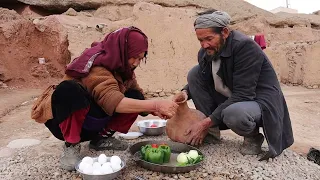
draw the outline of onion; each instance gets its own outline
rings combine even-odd
[[[180,153],[177,157],[177,162],[183,164],[184,163],[188,163],[188,158],[186,153]]]
[[[196,159],[197,158],[199,154],[198,154],[197,150],[190,150],[188,154],[188,158],[189,157],[193,159]]]

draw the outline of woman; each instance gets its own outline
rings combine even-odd
[[[32,118],[39,122],[45,123],[46,126],[56,138],[65,141],[63,149],[64,151],[60,161],[62,169],[73,170],[75,163],[79,160],[80,150],[80,142],[86,141],[90,141],[89,147],[98,150],[124,150],[128,147],[127,143],[123,142],[112,137],[115,132],[127,133],[129,129],[138,116],[139,113],[148,112],[163,118],[171,118],[176,112],[178,105],[172,101],[168,100],[145,100],[141,89],[138,85],[134,74],[134,70],[147,55],[148,43],[146,35],[140,30],[134,27],[120,29],[109,34],[106,37],[102,42],[92,44],[91,48],[85,50],[82,55],[74,60],[67,66],[64,79],[58,86],[53,87],[40,98],[33,108],[32,114]],[[52,109],[48,112],[43,112],[47,109]]]

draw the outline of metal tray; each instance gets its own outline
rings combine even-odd
[[[179,153],[183,152],[187,152],[191,150],[197,150],[200,156],[204,154],[198,149],[194,147],[190,146],[186,144],[170,141],[143,141],[135,144],[130,147],[130,152],[133,157],[134,161],[140,166],[144,168],[149,170],[154,171],[165,173],[185,173],[195,169],[199,167],[203,162],[203,161],[193,165],[183,166],[184,167],[177,166],[176,158]],[[141,146],[143,146],[149,144],[162,144],[160,143],[164,143],[170,146],[172,153],[171,158],[169,163],[162,164],[162,165],[151,163],[146,161],[141,158],[140,150]]]
[[[78,162],[75,167],[76,171],[80,173],[82,176],[83,180],[112,180],[116,178],[120,175],[124,168],[125,168],[126,164],[122,159],[121,162],[121,169],[115,172],[108,174],[98,175],[94,175],[84,174],[79,168],[79,164],[80,166],[81,161]],[[98,157],[93,157],[94,162],[96,162],[98,161]],[[110,162],[110,157],[107,157],[107,162]]]

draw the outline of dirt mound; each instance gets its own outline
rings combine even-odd
[[[109,5],[111,6],[107,6],[99,8],[94,14],[95,17],[103,18],[107,19],[111,21],[117,21],[126,19],[130,17],[132,17],[133,13],[133,7],[129,5],[123,5],[119,6],[113,5]]]
[[[61,13],[71,8],[78,10],[89,9],[96,9],[100,7],[103,3],[103,0],[84,0],[86,1],[80,0],[58,0],[60,1],[54,0],[17,0],[20,2],[30,5],[42,7],[49,10],[58,12],[62,12]]]
[[[16,20],[20,20],[24,18],[20,16],[15,11],[6,9],[4,8],[0,8],[0,24]]]
[[[320,15],[320,10],[313,12],[313,14],[318,15]]]
[[[71,7],[76,10],[95,9],[102,6],[117,5],[117,6],[124,5],[128,5],[132,6],[139,2],[145,2],[152,3],[160,5],[164,7],[178,7],[191,8],[189,7],[198,8],[211,8],[222,9],[232,14],[236,20],[238,18],[249,17],[257,14],[263,16],[270,17],[274,16],[273,14],[258,8],[244,1],[238,0],[178,0],[180,1],[174,0],[122,0],[123,1],[117,0],[118,1],[110,0],[58,0],[60,1],[52,0],[17,0],[30,5],[40,6],[47,9],[52,10],[63,12]]]
[[[196,13],[206,8],[212,8],[227,11],[232,17],[232,23],[231,28],[241,31],[248,35],[264,34],[267,42],[267,52],[275,66],[279,77],[284,83],[299,84],[309,87],[320,84],[320,78],[311,80],[301,74],[304,72],[317,72],[317,70],[311,70],[307,69],[307,64],[311,61],[306,61],[297,54],[290,51],[293,45],[307,43],[305,54],[311,54],[319,50],[313,45],[308,45],[308,42],[320,41],[320,16],[316,15],[295,15],[282,13],[276,15],[258,8],[244,1],[236,0],[221,1],[219,0],[183,0],[179,1],[173,0],[146,0],[137,4],[138,0],[113,1],[109,0],[90,0],[82,1],[78,0],[64,1],[22,0],[25,3],[38,6],[49,9],[52,8],[56,11],[65,10],[71,7],[76,10],[70,9],[62,15],[55,16],[68,32],[68,37],[70,44],[69,48],[73,58],[79,56],[84,49],[90,46],[93,41],[102,40],[106,34],[120,27],[133,25],[142,29],[149,37],[150,48],[149,59],[146,65],[142,64],[137,70],[137,76],[142,87],[148,91],[152,91],[161,90],[165,92],[171,92],[181,88],[186,82],[187,71],[197,63],[197,52],[200,46],[195,36],[192,24],[195,18]],[[290,64],[289,56],[293,56],[296,62],[300,62],[306,69],[287,72],[293,68]],[[47,72],[40,68],[35,68],[34,71],[40,71],[38,78],[47,77],[40,72]],[[91,9],[101,7],[96,10],[84,11],[79,11],[79,9]],[[102,25],[100,29],[95,28],[98,24]],[[298,77],[303,80],[295,80]],[[315,64],[315,69],[319,66]],[[317,61],[312,62],[317,64]]]
[[[50,15],[54,12],[51,12],[47,10],[37,6],[26,5],[26,4],[16,1],[13,0],[9,2],[3,2],[0,0],[1,4],[1,7],[8,9],[14,10],[19,14],[23,16],[23,17],[27,19],[31,19],[46,16]]]
[[[272,62],[280,78],[282,83],[297,85],[301,85],[305,86],[309,88],[319,88],[320,86],[319,76],[317,76],[320,72],[318,57],[317,57],[320,51],[320,40],[316,41],[310,41],[304,42],[288,43],[278,44],[266,50],[266,52],[270,58],[274,62]]]
[[[61,78],[64,67],[70,59],[70,54],[68,50],[68,46],[67,33],[59,22],[54,16],[50,16],[41,21],[36,25],[25,19],[15,12],[6,9],[0,8],[0,47],[3,51],[0,51],[0,58],[1,56],[0,67],[1,81],[7,83],[8,85],[21,86],[41,86],[45,83],[46,84]],[[45,58],[46,62],[45,64],[39,64],[38,58]],[[42,75],[45,73],[49,74],[46,76]]]

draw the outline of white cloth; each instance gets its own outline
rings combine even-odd
[[[212,72],[214,83],[215,90],[221,94],[227,97],[231,97],[232,92],[230,90],[223,82],[221,78],[217,75],[217,73],[220,67],[221,59],[216,59],[218,60],[212,61]]]

